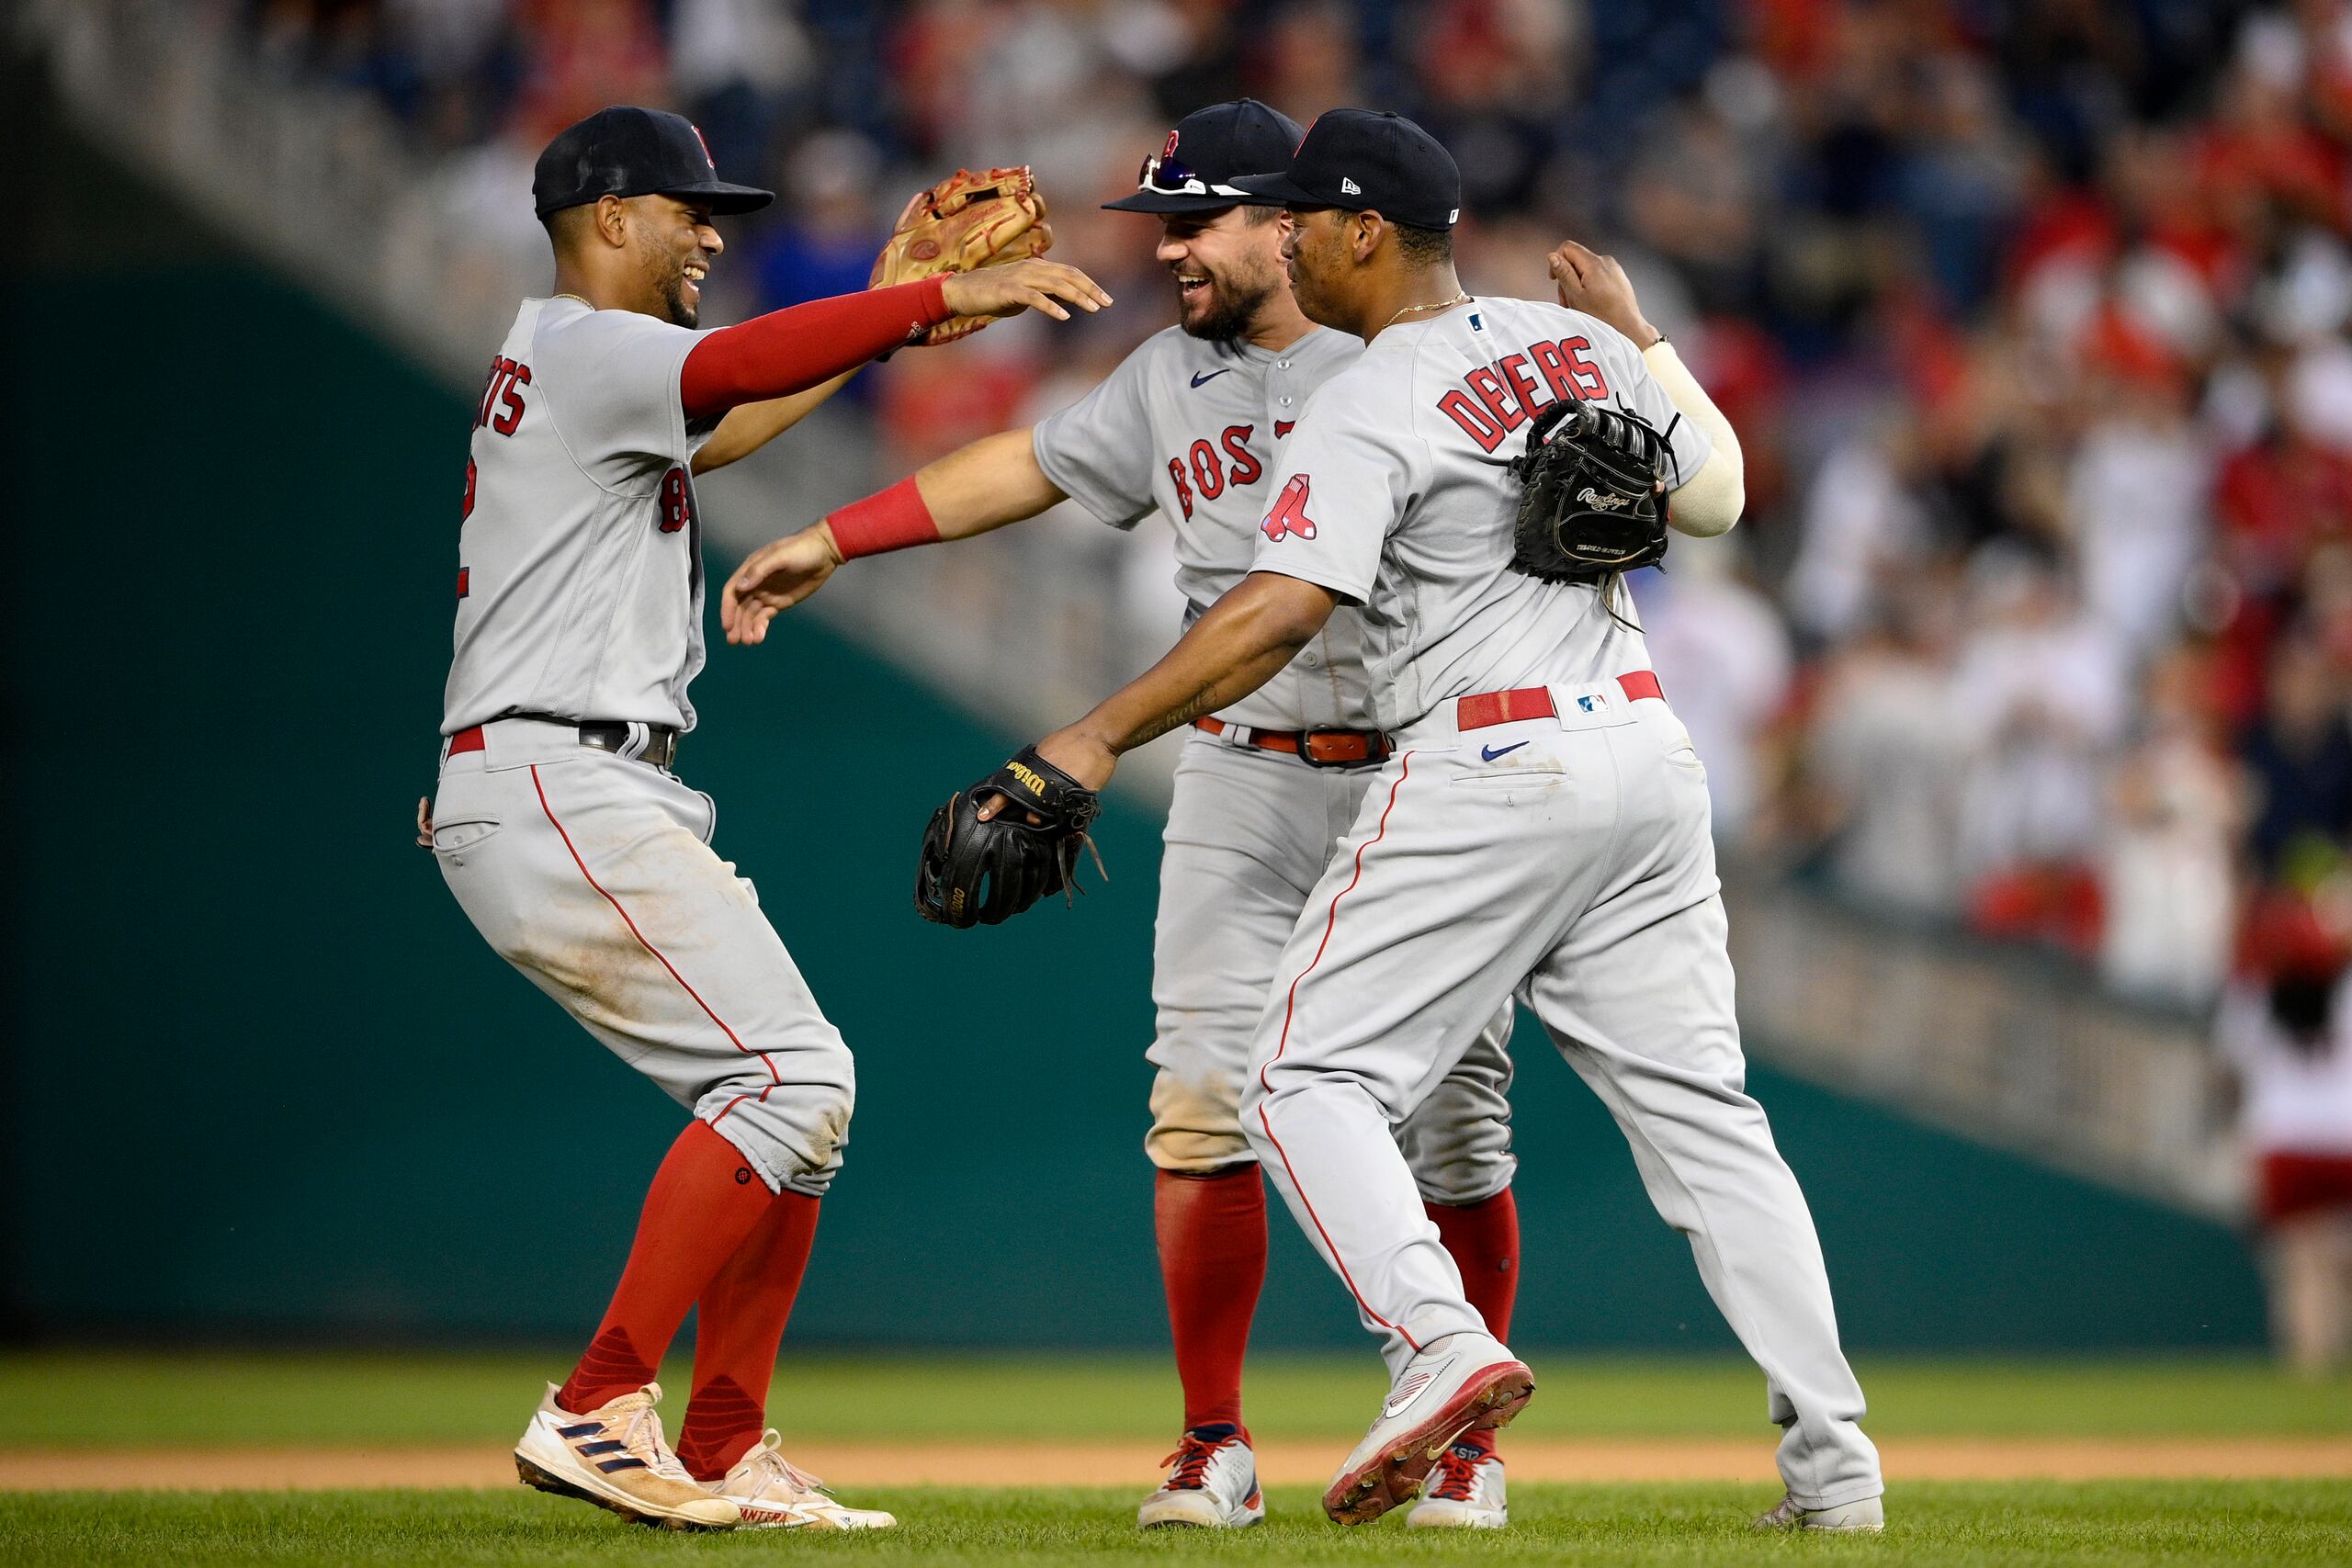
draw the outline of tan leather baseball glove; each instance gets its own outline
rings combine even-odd
[[[910,198],[877,256],[868,286],[876,288],[1039,255],[1048,250],[1053,240],[1044,201],[1029,166],[960,171]],[[912,345],[937,345],[967,336],[988,324],[989,317],[958,316],[909,340]]]

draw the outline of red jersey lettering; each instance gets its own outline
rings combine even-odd
[[[1440,399],[1437,406],[1489,454],[1497,450],[1505,437],[1553,401],[1596,400],[1609,396],[1607,382],[1591,358],[1589,339],[1579,336],[1555,342],[1538,342],[1489,366],[1469,370],[1464,378],[1464,389],[1451,390]],[[1528,367],[1531,358],[1554,396],[1546,400]]]
[[[1580,398],[1589,401],[1609,397],[1609,389],[1597,366],[1588,357],[1591,345],[1587,338],[1579,336],[1563,340],[1559,344]]]
[[[1510,405],[1501,382],[1492,368],[1481,367],[1468,372],[1464,379],[1500,428],[1507,432],[1525,423],[1528,417],[1525,412]]]
[[[1530,350],[1544,379],[1559,401],[1581,400],[1559,344],[1548,342],[1534,344]]]
[[[1496,451],[1504,438],[1505,431],[1493,418],[1464,391],[1454,389],[1440,399],[1438,406],[1476,441],[1483,451],[1489,453]]]
[[[478,405],[475,427],[487,424],[500,434],[512,436],[527,409],[516,387],[531,385],[532,378],[529,367],[503,355],[495,356]]]
[[[1185,466],[1182,458],[1170,458],[1167,466],[1175,486],[1182,514],[1187,520],[1193,514],[1193,494],[1186,476]]]
[[[530,368],[524,365],[512,363],[499,396],[503,412],[492,421],[492,428],[499,434],[512,436],[526,410],[517,389],[518,386],[528,386],[532,379]]]
[[[1222,493],[1226,482],[1224,471],[1216,449],[1205,437],[1195,441],[1191,449],[1192,472],[1199,495],[1204,500],[1213,500]]]
[[[1221,443],[1231,462],[1229,482],[1238,487],[1255,483],[1263,477],[1263,467],[1248,447],[1247,443],[1254,432],[1254,424],[1227,427],[1222,434]]]
[[[665,473],[662,483],[659,531],[667,534],[676,533],[687,527],[694,518],[694,505],[692,491],[684,468],[673,468]]]
[[[1513,354],[1498,362],[1496,367],[1501,376],[1512,400],[1524,413],[1531,417],[1545,404],[1540,390],[1527,372],[1528,354]]]

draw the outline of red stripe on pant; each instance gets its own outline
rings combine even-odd
[[[1351,881],[1334,897],[1328,911],[1326,931],[1313,959],[1293,982],[1286,998],[1285,1017],[1276,1053],[1266,1064],[1267,1068],[1283,1056],[1294,1016],[1297,986],[1319,964],[1335,929],[1339,904],[1360,883],[1365,852],[1383,839],[1403,782],[1409,775],[1409,750],[1401,758],[1399,776],[1384,808],[1375,834],[1357,850]],[[1418,1353],[1422,1347],[1408,1333],[1374,1312],[1362,1295],[1340,1253],[1319,1218],[1278,1138],[1273,1134],[1262,1100],[1259,1114],[1267,1140],[1274,1146],[1293,1186],[1355,1302],[1369,1319],[1397,1334]],[[1261,1087],[1272,1093],[1266,1079],[1266,1067],[1260,1068]]]
[[[718,1027],[739,1052],[757,1057],[771,1074],[772,1087],[781,1082],[780,1075],[767,1055],[745,1046],[738,1035],[708,1005],[663,954],[642,933],[621,903],[596,881],[549,805],[537,763],[530,770],[536,791],[547,818],[558,832],[583,878],[615,909],[641,947],[659,961],[671,976],[713,1023]],[[714,1123],[744,1097],[740,1096],[713,1119]]]

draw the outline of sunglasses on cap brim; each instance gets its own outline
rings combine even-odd
[[[1143,160],[1138,177],[1138,190],[1159,194],[1228,197],[1237,200],[1250,200],[1249,194],[1234,186],[1210,182],[1185,164],[1174,159],[1151,154]]]

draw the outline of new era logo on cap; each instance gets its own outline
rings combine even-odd
[[[1329,111],[1317,118],[1281,172],[1246,175],[1232,182],[1238,190],[1298,209],[1331,208],[1378,211],[1391,222],[1425,229],[1450,229],[1459,218],[1461,182],[1458,166],[1444,148],[1419,126],[1391,112],[1343,108]]]

